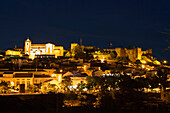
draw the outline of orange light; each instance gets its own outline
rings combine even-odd
[[[60,71],[61,72],[63,72],[62,68]]]

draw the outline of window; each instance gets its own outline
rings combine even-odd
[[[31,86],[30,85],[30,81],[27,81],[27,87]]]
[[[25,81],[22,81],[22,84],[25,84]]]
[[[16,85],[18,86],[20,83],[20,81],[17,81]]]

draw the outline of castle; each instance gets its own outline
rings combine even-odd
[[[144,54],[148,54],[152,55],[152,49],[149,49],[145,51],[142,51],[142,49],[137,47],[135,49],[135,47],[131,49],[123,48],[108,49],[102,49],[105,51],[115,51],[117,53],[117,57],[127,57],[133,62],[135,62],[137,60],[141,60],[142,59],[142,55]]]

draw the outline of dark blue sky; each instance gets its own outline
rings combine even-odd
[[[153,55],[160,59],[164,59],[165,58],[169,60],[170,52],[165,50],[168,46],[166,40],[170,40],[170,36],[159,32],[170,32],[166,30],[170,28],[170,0],[4,0],[0,2],[0,39],[1,37],[0,46],[0,50],[5,50],[8,48],[13,48],[16,44],[23,47],[25,39],[29,36],[33,43],[41,43],[52,42],[57,45],[62,45],[66,48],[69,48],[71,42],[79,42],[81,37],[83,41],[83,44],[88,46],[93,45],[100,48],[107,48],[124,47],[133,46],[142,47],[144,50],[149,48],[153,48]],[[113,47],[109,47],[109,43],[113,43]]]

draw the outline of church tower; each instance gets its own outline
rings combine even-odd
[[[25,42],[25,54],[30,55],[31,44],[31,40],[29,40],[29,36]]]

